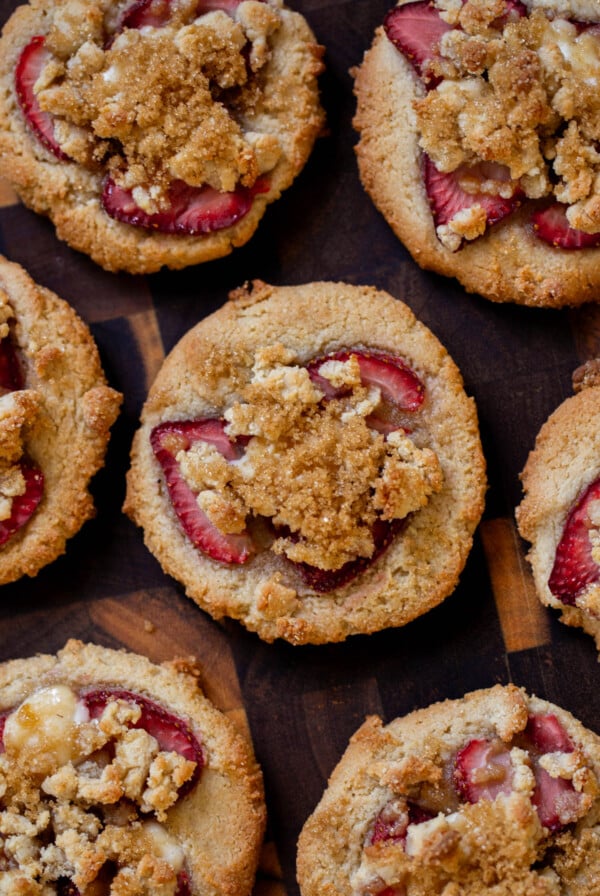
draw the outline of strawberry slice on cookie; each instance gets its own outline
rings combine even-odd
[[[254,553],[254,546],[249,533],[225,534],[214,525],[198,504],[197,496],[182,476],[177,457],[179,453],[189,451],[197,442],[205,442],[214,447],[227,461],[234,461],[242,455],[239,449],[226,435],[223,421],[215,419],[204,419],[199,421],[167,422],[155,427],[151,434],[151,444],[156,458],[162,467],[173,507],[183,529],[194,545],[210,557],[222,563],[244,564]]]
[[[542,240],[557,248],[571,250],[591,248],[600,246],[600,232],[590,233],[571,227],[567,218],[566,212],[567,206],[560,203],[554,203],[544,208],[536,210],[530,218],[536,235]]]
[[[28,461],[23,460],[19,465],[21,474],[24,480],[25,486],[24,492],[13,497],[10,515],[5,519],[0,521],[0,545],[4,544],[17,532],[24,527],[33,515],[39,505],[44,493],[44,476],[40,469]]]
[[[259,179],[252,188],[239,187],[233,192],[220,192],[206,185],[202,187],[193,187],[182,181],[173,182],[169,190],[167,208],[163,211],[148,214],[135,201],[130,191],[120,187],[110,178],[106,178],[102,194],[102,205],[110,217],[133,226],[162,233],[196,235],[208,233],[232,226],[250,211],[255,195],[270,190],[266,179]]]
[[[424,183],[429,204],[432,210],[436,230],[441,241],[448,248],[454,251],[461,248],[465,240],[472,240],[483,234],[487,229],[507,216],[519,205],[522,194],[517,184],[511,184],[509,172],[504,166],[488,163],[479,163],[473,167],[462,166],[451,172],[441,172],[425,152],[423,158]]]
[[[51,58],[51,53],[45,48],[45,36],[34,36],[22,51],[15,70],[15,83],[17,100],[28,125],[40,142],[58,159],[62,161],[69,161],[69,157],[61,148],[56,138],[54,120],[53,115],[41,109],[36,95],[36,84],[43,70]]]
[[[9,335],[0,341],[0,395],[4,392],[9,392],[23,388],[23,377],[16,350],[14,344]]]
[[[568,515],[562,536],[557,546],[554,564],[549,578],[548,585],[553,595],[564,604],[574,605],[578,596],[590,585],[596,583],[600,578],[600,567],[594,557],[591,537],[600,527],[598,512],[600,508],[600,479],[592,483],[585,491]]]

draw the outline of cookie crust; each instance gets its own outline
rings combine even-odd
[[[50,291],[37,285],[20,266],[0,257],[0,287],[6,294],[15,315],[14,337],[23,369],[25,392],[15,391],[6,396],[31,395],[38,400],[38,409],[33,423],[27,427],[24,444],[27,453],[44,474],[44,495],[33,516],[0,547],[0,584],[11,582],[25,575],[34,576],[46,565],[65,552],[67,542],[95,512],[89,485],[91,478],[103,465],[111,427],[117,417],[122,398],[121,394],[107,385],[96,346],[88,328],[67,303]]]
[[[283,151],[281,157],[269,174],[269,190],[255,195],[250,212],[229,227],[195,236],[154,232],[115,220],[106,213],[101,204],[103,174],[70,161],[60,161],[32,134],[18,106],[14,83],[15,68],[21,52],[34,36],[48,34],[56,4],[51,0],[34,0],[31,4],[20,7],[7,22],[0,42],[0,144],[3,172],[25,204],[37,212],[48,216],[55,225],[57,236],[74,248],[89,255],[106,270],[148,274],[165,266],[176,269],[222,257],[248,241],[254,233],[269,203],[277,199],[301,171],[323,126],[324,116],[319,101],[317,76],[322,69],[322,51],[308,25],[301,15],[275,4],[281,14],[282,26],[272,38],[271,58],[267,64],[257,120],[260,129],[279,138]],[[112,4],[125,9],[128,3]]]
[[[474,402],[465,395],[459,371],[439,342],[403,303],[371,287],[322,282],[290,287],[273,287],[258,282],[233,294],[228,304],[187,333],[168,356],[150,392],[132,448],[125,511],[144,531],[145,542],[165,571],[183,584],[188,595],[213,616],[233,616],[268,642],[281,637],[295,644],[337,642],[352,634],[374,632],[387,627],[403,625],[440,603],[454,588],[465,563],[483,507],[486,482]],[[292,350],[302,364],[340,349],[367,347],[402,357],[423,382],[429,397],[420,411],[425,442],[438,454],[445,484],[415,516],[382,556],[350,583],[321,595],[306,585],[288,560],[264,550],[242,566],[221,564],[196,550],[180,527],[167,494],[164,478],[150,446],[150,433],[161,421],[218,417],[235,401],[248,378],[255,350],[277,342]]]
[[[378,27],[371,47],[354,73],[357,109],[353,124],[361,136],[356,151],[361,180],[365,189],[394,232],[421,267],[457,279],[468,292],[477,293],[493,301],[544,307],[573,306],[595,300],[600,282],[600,249],[565,250],[552,247],[535,237],[527,209],[519,209],[456,252],[450,251],[438,240],[422,174],[422,161],[414,102],[425,95],[424,87],[411,65],[386,37],[383,27]],[[559,4],[527,0],[529,9],[543,8],[589,21],[597,18],[597,9],[587,4],[564,2]],[[400,0],[399,6],[411,0]]]
[[[544,605],[560,611],[562,621],[569,625],[580,627],[594,638],[600,651],[600,620],[582,607],[565,605],[551,593],[548,583],[553,567],[557,548],[570,510],[588,486],[600,476],[600,385],[596,384],[588,387],[568,398],[553,412],[541,428],[521,475],[524,497],[515,514],[520,534],[531,544],[528,559],[531,565],[538,597]]]
[[[415,782],[430,776],[434,767],[448,766],[466,743],[483,738],[496,738],[505,743],[526,726],[528,714],[554,715],[584,759],[592,790],[600,772],[600,739],[564,710],[511,685],[495,687],[473,692],[458,700],[448,700],[411,713],[384,726],[378,717],[369,717],[351,739],[350,744],[331,775],[325,793],[301,832],[298,847],[297,875],[303,896],[400,892],[409,896],[453,892],[521,896],[534,892],[544,896],[566,892],[561,885],[572,884],[568,891],[580,896],[594,892],[584,884],[597,873],[598,809],[597,788],[586,816],[566,834],[543,835],[534,810],[514,794],[494,800],[481,799],[445,815],[450,830],[436,852],[434,829],[445,819],[441,814],[422,825],[418,817],[406,845],[412,857],[408,859],[404,846],[397,843],[372,843],[373,824],[384,806],[403,792],[415,798]],[[573,857],[573,868],[565,872],[557,862],[552,873],[539,874],[552,860],[551,848],[557,845],[565,857]],[[465,837],[465,851],[479,823],[482,827],[475,837],[475,852],[461,858],[461,846],[452,829]],[[517,832],[510,849],[506,849],[505,835],[512,827]],[[471,817],[465,829],[457,820],[462,812]],[[413,835],[429,825],[429,836],[423,833],[421,840]],[[382,876],[377,880],[369,875],[376,869]],[[585,842],[591,850],[583,852]]]
[[[194,663],[188,658],[157,665],[140,655],[70,640],[56,656],[46,655],[10,661],[0,666],[0,713],[13,708],[40,688],[66,685],[77,693],[90,688],[114,687],[128,690],[149,698],[186,722],[201,742],[205,762],[197,784],[170,809],[164,825],[183,847],[192,891],[205,896],[227,893],[243,896],[251,891],[264,832],[265,816],[262,777],[250,744],[227,718],[206,699],[199,688]]]

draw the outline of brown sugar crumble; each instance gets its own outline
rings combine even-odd
[[[118,699],[108,703],[99,719],[91,721],[77,695],[68,686],[59,684],[37,690],[4,719],[0,768],[0,894],[36,896],[54,891],[58,882],[70,881],[80,892],[97,892],[106,863],[115,863],[118,869],[109,886],[112,896],[175,896],[184,859],[183,849],[163,824],[168,809],[177,801],[181,786],[192,777],[196,764],[175,753],[161,750],[156,739],[142,728],[130,727],[140,718],[140,707]]]
[[[598,33],[536,8],[523,17],[507,16],[503,1],[467,0],[462,7],[452,2],[435,3],[445,21],[457,26],[443,35],[431,72],[442,81],[415,103],[421,146],[441,172],[452,172],[464,166],[465,176],[458,181],[466,192],[485,192],[511,196],[517,187],[526,198],[537,199],[547,196],[567,205],[567,218],[571,227],[589,233],[600,232],[600,61]],[[438,236],[447,247],[453,250],[464,236],[470,240],[481,232],[481,222],[472,219],[476,212],[467,210],[455,227],[443,226]],[[490,172],[489,179],[472,182],[467,169],[484,164]],[[503,174],[493,166],[503,166]]]
[[[241,391],[242,398],[224,413],[229,438],[250,437],[242,459],[229,463],[213,446],[201,441],[177,456],[183,476],[198,495],[198,504],[217,528],[226,533],[243,532],[249,514],[269,518],[280,533],[271,549],[296,562],[304,562],[325,570],[335,570],[356,557],[370,557],[374,550],[372,527],[378,515],[385,520],[400,519],[424,506],[442,484],[442,473],[436,453],[427,448],[418,448],[403,430],[395,430],[386,437],[370,428],[367,419],[380,401],[379,389],[362,385],[357,359],[325,362],[318,371],[335,386],[345,385],[343,396],[323,402],[323,392],[312,382],[309,373],[285,347],[278,344],[256,352],[251,381]]]
[[[230,15],[218,8],[195,18],[196,5],[188,0],[172,0],[168,21],[159,27],[121,28],[108,39],[102,8],[89,0],[71,0],[55,13],[53,25],[44,42],[50,56],[34,87],[40,108],[53,116],[56,139],[67,156],[88,168],[104,168],[121,188],[131,190],[135,202],[149,215],[165,207],[169,185],[178,180],[196,188],[206,185],[220,191],[232,191],[239,185],[250,188],[260,175],[274,168],[282,152],[276,135],[259,133],[244,126],[246,112],[257,110],[257,78],[270,57],[269,43],[281,25],[278,8],[256,0],[245,0]]]

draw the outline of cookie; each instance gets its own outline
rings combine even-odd
[[[37,285],[20,266],[0,259],[0,584],[11,582],[24,575],[35,576],[39,570],[65,552],[67,542],[95,512],[89,489],[90,479],[103,465],[111,427],[118,414],[122,395],[107,385],[95,343],[86,325],[68,304],[53,293]]]
[[[600,283],[600,160],[596,148],[600,125],[595,83],[600,74],[600,58],[597,51],[600,14],[597,5],[578,0],[468,0],[463,4],[440,0],[400,1],[386,16],[354,77],[357,108],[354,124],[360,136],[356,150],[361,181],[379,210],[420,266],[456,279],[468,290],[494,301],[552,308],[595,301]]]
[[[302,830],[298,846],[298,878],[303,896],[362,894],[393,896],[479,896],[483,892],[501,896],[552,896],[593,894],[600,876],[600,738],[562,709],[512,686],[497,686],[415,711],[384,726],[378,717],[370,717],[355,734],[332,775],[324,795]]]
[[[246,896],[251,891],[265,824],[262,778],[250,745],[227,718],[206,699],[197,685],[198,667],[189,659],[156,665],[140,655],[70,640],[58,654],[10,661],[0,666],[0,819],[2,824],[3,892],[78,894],[108,892],[137,896],[184,896],[228,893],[232,896]]]
[[[598,509],[600,496],[600,378],[594,372],[597,361],[579,371],[581,391],[566,399],[550,416],[541,428],[521,475],[524,497],[515,514],[521,536],[532,545],[527,555],[532,567],[537,594],[544,605],[559,610],[563,621],[569,625],[580,627],[593,636],[600,651],[600,518]]]
[[[340,641],[350,635],[403,625],[441,602],[453,590],[463,569],[482,510],[486,485],[475,405],[465,394],[460,373],[443,347],[405,304],[372,287],[325,282],[278,288],[257,281],[232,293],[229,303],[190,330],[168,356],[147,398],[133,448],[124,509],[144,531],[145,542],[167,573],[182,583],[187,594],[214,617],[233,616],[268,642],[280,637],[296,644]]]
[[[304,18],[275,0],[73,0],[63,3],[36,0],[13,13],[0,39],[0,155],[2,170],[26,205],[52,219],[59,237],[107,269],[146,273],[163,267],[181,268],[223,256],[250,240],[268,204],[277,199],[300,172],[324,123],[316,79],[322,68],[322,51]]]

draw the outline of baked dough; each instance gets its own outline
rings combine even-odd
[[[355,734],[332,775],[322,799],[304,826],[298,844],[298,878],[303,896],[392,896],[478,895],[484,892],[500,896],[588,896],[595,890],[600,872],[600,839],[598,783],[600,774],[600,739],[566,711],[510,685],[483,690],[415,711],[384,726],[378,717],[370,717]]]
[[[7,351],[16,356],[21,380],[6,389],[0,380],[0,536],[11,515],[12,503],[23,491],[23,483],[15,482],[21,462],[30,462],[43,476],[41,499],[32,515],[0,545],[0,584],[11,582],[24,575],[35,576],[39,570],[65,552],[67,542],[94,513],[93,499],[88,489],[91,478],[103,465],[111,426],[117,417],[122,395],[107,385],[96,346],[88,328],[67,303],[48,290],[36,284],[20,266],[0,257],[0,366]]]
[[[198,686],[198,666],[189,658],[156,665],[140,655],[70,640],[57,656],[45,655],[10,661],[0,666],[0,779],[3,785],[0,802],[3,836],[2,892],[70,892],[69,883],[83,893],[103,882],[103,891],[134,896],[192,896],[215,896],[226,892],[234,896],[245,896],[251,891],[264,831],[265,812],[261,774],[248,741],[204,696]],[[18,796],[27,791],[27,810]]]
[[[50,0],[36,0],[13,13],[0,39],[0,155],[2,170],[26,205],[52,219],[59,237],[109,270],[148,273],[163,267],[180,268],[220,257],[250,240],[268,204],[277,199],[303,168],[324,120],[317,87],[322,52],[304,18],[275,0],[198,0],[168,0],[163,4],[149,0],[72,0],[58,5]],[[241,190],[245,213],[220,206],[220,200]],[[26,104],[37,103],[28,120],[17,98],[16,78],[26,93]],[[195,209],[202,209],[206,198],[191,200],[186,190],[209,190],[208,211],[197,216]],[[166,218],[177,221],[178,232],[163,232]],[[109,205],[116,215],[129,214],[128,219],[111,217],[105,209]]]
[[[474,402],[465,395],[460,372],[438,341],[405,304],[372,287],[322,282],[289,287],[274,287],[258,282],[233,292],[227,304],[189,331],[167,357],[146,401],[134,441],[124,510],[143,530],[146,544],[166,572],[182,583],[188,595],[214,617],[233,616],[268,642],[280,637],[296,644],[340,641],[350,635],[403,625],[440,603],[454,589],[469,552],[483,508],[486,480]],[[343,404],[319,400],[304,366],[333,353],[354,349],[366,355],[399,357],[422,383],[424,400],[384,442],[358,415],[371,413],[380,393],[363,395],[358,409],[350,409],[348,428],[335,429],[327,413],[335,403],[343,417]],[[240,453],[245,453],[245,466],[225,463],[216,453],[196,456],[197,467],[187,471],[195,483],[187,511],[197,516],[199,505],[242,545],[240,556],[222,563],[198,550],[185,533],[170,500],[167,481],[152,447],[153,434],[176,421],[222,420],[226,416],[230,433],[241,434]],[[389,547],[368,565],[375,552],[372,544],[363,550],[360,540],[371,536],[363,522],[374,509],[368,503],[371,491],[380,495],[392,515],[406,516]],[[368,454],[374,445],[393,456],[385,460],[398,480],[378,479],[377,464],[357,493],[353,489],[371,460]],[[344,564],[344,549],[366,561],[349,581],[326,579]],[[329,587],[301,575],[306,551],[313,550]],[[245,520],[255,540],[254,548],[243,544]],[[408,460],[395,468],[393,444]],[[258,481],[257,491],[245,506],[239,502]],[[308,403],[292,426],[294,410],[304,399]],[[242,483],[223,485],[224,479],[242,475]],[[264,513],[273,520],[275,532],[264,526]],[[280,433],[271,444],[264,435],[268,430]],[[198,483],[193,476],[213,475],[217,478]],[[413,501],[410,512],[402,508],[404,499]]]
[[[520,533],[531,545],[528,555],[532,568],[537,594],[544,605],[560,611],[562,621],[569,625],[578,626],[591,635],[600,651],[600,566],[595,541],[598,522],[593,516],[594,483],[600,478],[600,379],[598,375],[598,362],[590,362],[577,372],[576,387],[581,390],[565,400],[550,416],[541,428],[521,475],[524,497],[515,513]],[[567,522],[578,504],[588,494],[588,507],[579,534],[573,533],[568,546],[562,539],[566,530],[575,531]],[[557,564],[557,549],[562,542],[562,564]],[[570,587],[567,579],[572,578],[577,583]]]
[[[383,27],[378,28],[372,45],[354,74],[357,109],[354,124],[361,137],[356,148],[361,181],[378,209],[421,267],[458,279],[465,289],[494,301],[549,307],[575,305],[596,300],[600,283],[600,248],[562,249],[539,239],[531,220],[532,210],[556,198],[587,214],[598,205],[596,136],[586,149],[582,121],[597,131],[600,115],[595,88],[585,112],[573,107],[576,96],[585,104],[588,88],[598,73],[598,55],[592,46],[598,35],[586,27],[600,20],[596,4],[548,0],[524,0],[524,5],[512,1],[487,5],[487,16],[505,9],[543,10],[551,19],[564,17],[583,26],[567,26],[574,34],[586,31],[587,49],[563,58],[558,48],[562,35],[545,58],[559,60],[562,70],[552,89],[562,84],[562,95],[551,94],[552,68],[546,70],[544,86],[538,98],[539,82],[531,59],[515,61],[514,54],[498,77],[498,94],[492,95],[484,64],[471,57],[474,74],[467,77],[452,75],[429,92],[410,61],[390,42]],[[456,165],[492,164],[504,152],[514,168],[517,203],[515,210],[477,236],[485,224],[474,217],[462,222],[467,238],[455,252],[439,239],[425,185],[422,123],[428,127],[427,146],[430,153],[437,150],[444,171],[456,171]],[[477,20],[479,0],[471,0],[463,5],[434,0],[449,21],[472,14]],[[524,106],[538,101],[544,104],[544,122],[529,129],[540,109]],[[552,159],[558,145],[552,129],[565,138],[560,164]],[[493,32],[479,25],[472,26],[473,43]],[[526,154],[526,148],[536,159],[523,175],[518,168]],[[541,178],[539,173],[552,165],[561,171],[560,178],[555,169]],[[443,94],[449,84],[463,93]],[[572,103],[567,110],[560,105],[566,95]],[[572,119],[567,137],[561,124]],[[497,115],[502,109],[507,118],[494,119],[490,109]],[[600,222],[591,226],[597,238]],[[482,95],[491,97],[488,106],[483,104]],[[530,53],[524,39],[521,50]],[[423,108],[435,99],[439,105]],[[398,8],[411,0],[399,0]],[[519,193],[525,184],[526,197]]]

